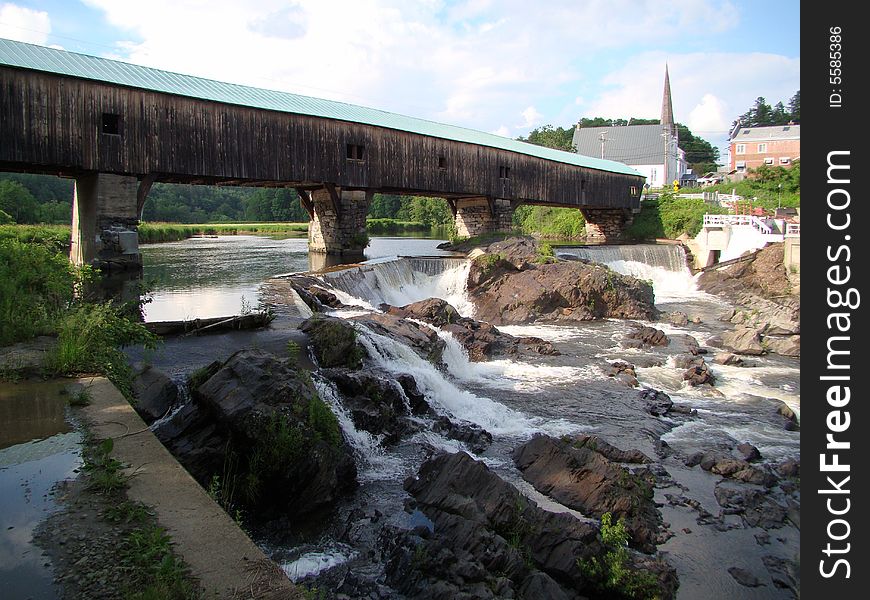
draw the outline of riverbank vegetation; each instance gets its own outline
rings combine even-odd
[[[87,291],[97,275],[90,267],[77,268],[70,263],[64,246],[52,230],[37,229],[21,232],[18,226],[0,228],[0,347],[45,335],[55,337],[57,341],[46,354],[43,364],[44,374],[49,376],[95,373],[105,374],[125,395],[130,396],[132,373],[121,347],[136,343],[154,348],[157,339],[138,321],[139,304],[125,305],[91,300]]]
[[[800,207],[800,183],[801,167],[800,160],[794,160],[792,167],[771,166],[763,165],[750,171],[749,175],[743,181],[732,183],[724,183],[703,188],[703,191],[716,191],[729,194],[733,192],[755,205],[771,211],[779,207]]]

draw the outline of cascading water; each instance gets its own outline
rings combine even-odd
[[[687,267],[686,255],[682,246],[669,244],[634,244],[632,245],[606,245],[571,248],[560,248],[556,254],[566,257],[574,257],[606,265],[617,272],[652,282],[657,302],[667,302],[698,298],[699,294],[695,278]]]
[[[349,304],[360,304],[367,308],[373,308],[383,303],[400,306],[429,298],[440,298],[450,303],[462,316],[471,316],[474,309],[465,292],[466,281],[470,264],[467,259],[415,257],[379,261],[324,274],[323,278],[340,294],[347,294]]]

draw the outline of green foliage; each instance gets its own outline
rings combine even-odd
[[[298,363],[299,355],[300,357],[301,348],[298,343],[293,340],[288,340],[286,347],[288,357],[288,361],[294,366]]]
[[[551,244],[544,242],[539,245],[538,249],[536,262],[540,264],[552,263],[556,261],[556,257]]]
[[[140,323],[133,321],[123,308],[110,303],[96,304],[83,303],[74,307],[62,316],[56,328],[58,337],[56,346],[46,355],[45,366],[52,375],[71,375],[93,373],[101,373],[107,376],[126,397],[132,397],[132,374],[126,356],[120,348],[138,343],[152,349],[157,346],[157,338]]]
[[[626,236],[633,239],[676,238],[684,233],[693,238],[702,229],[704,213],[726,213],[727,209],[718,206],[707,204],[701,199],[679,197],[670,192],[664,192],[657,198],[651,198],[645,199],[641,207],[641,211],[635,218],[632,224],[625,232]]]
[[[0,226],[0,242],[7,240],[15,240],[23,243],[40,245],[55,252],[67,252],[69,248],[71,235],[69,225],[13,225],[9,226]]]
[[[151,523],[135,529],[128,534],[122,543],[119,551],[122,564],[126,566],[132,578],[125,584],[125,597],[131,600],[191,600],[201,596],[189,578],[188,571],[182,560],[173,553],[170,538],[165,530],[156,524]]]
[[[602,515],[600,532],[605,552],[601,558],[595,557],[578,561],[578,565],[594,591],[597,598],[606,598],[640,600],[652,600],[660,597],[660,590],[656,577],[650,572],[630,569],[630,557],[628,549],[629,536],[622,519],[613,525],[612,516],[609,512]]]
[[[578,209],[568,208],[559,208],[536,206],[520,206],[514,213],[514,223],[524,234],[536,234],[547,239],[556,240],[575,240],[581,238],[585,235],[585,220],[582,214]]]
[[[288,417],[277,412],[271,417],[257,440],[256,445],[248,459],[248,467],[242,492],[246,503],[255,504],[259,498],[263,482],[268,480],[285,470],[288,466],[301,460],[306,447],[306,436],[304,430],[298,426],[290,423]]]
[[[338,447],[341,443],[341,430],[336,416],[324,401],[315,395],[309,402],[308,407],[308,416],[307,423],[313,432],[315,439],[322,440],[326,442],[333,447]]]
[[[752,107],[740,116],[731,125],[735,128],[738,124],[742,127],[752,127],[782,125],[792,122],[800,123],[800,89],[790,99],[788,108],[785,107],[781,101],[776,103],[773,107],[768,103],[764,97],[758,97]]]
[[[795,160],[791,167],[773,166],[762,165],[756,169],[750,170],[748,177],[739,182],[733,183],[725,183],[710,187],[705,190],[729,193],[733,191],[744,198],[751,199],[753,206],[760,206],[768,210],[773,210],[779,206],[786,207],[800,207],[800,188],[801,160]]]
[[[379,235],[386,234],[392,234],[410,232],[430,232],[431,226],[422,222],[406,221],[401,221],[390,218],[368,218],[366,222],[366,227],[369,234]]]
[[[5,345],[29,339],[35,336],[52,333],[55,329],[57,320],[61,318],[71,306],[75,287],[81,280],[81,272],[73,268],[66,257],[41,244],[29,244],[6,238],[0,240],[0,345]]]
[[[92,402],[92,397],[89,389],[83,387],[76,392],[70,395],[68,402],[70,406],[78,407],[89,406]]]
[[[108,438],[98,443],[87,443],[83,452],[83,468],[89,475],[88,488],[102,494],[111,494],[126,489],[128,477],[122,472],[125,465],[110,455],[114,447],[113,438]]]
[[[567,128],[557,127],[548,124],[537,128],[531,131],[527,137],[519,137],[518,140],[537,145],[570,152],[576,152],[576,148],[573,143],[573,139],[574,127]]]

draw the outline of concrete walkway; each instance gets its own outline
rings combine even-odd
[[[208,495],[152,433],[118,390],[106,378],[96,377],[77,380],[90,392],[92,403],[81,410],[95,437],[103,439],[111,437],[114,441],[113,457],[130,466],[128,472],[131,476],[127,493],[130,500],[141,502],[154,508],[159,524],[167,530],[173,541],[176,552],[183,558],[203,587],[207,598],[242,600],[254,599],[305,598],[302,590],[295,587],[285,575]]]

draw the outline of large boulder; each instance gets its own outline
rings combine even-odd
[[[473,259],[468,278],[468,293],[475,306],[477,318],[496,325],[524,323],[534,321],[584,321],[611,317],[618,318],[652,320],[658,316],[652,287],[649,283],[619,274],[604,266],[575,261],[545,260],[541,258],[537,242],[524,238],[512,238],[488,246],[483,254]]]
[[[748,355],[759,355],[763,354],[767,351],[762,344],[761,334],[757,329],[746,327],[738,327],[731,331],[723,333],[721,337],[722,341],[722,345],[725,349],[737,354]]]
[[[373,313],[352,317],[352,321],[360,323],[373,332],[392,339],[408,346],[423,358],[436,365],[440,365],[446,344],[433,329],[409,319],[386,313]]]
[[[431,298],[400,307],[385,305],[380,306],[389,314],[404,318],[421,320],[450,333],[465,349],[470,360],[474,362],[482,361],[501,356],[515,356],[522,353],[532,353],[548,355],[560,354],[550,342],[534,337],[517,337],[501,332],[493,325],[467,317],[462,317],[455,308],[443,299]]]
[[[512,456],[524,479],[533,485],[537,490],[586,515],[598,517],[610,512],[615,519],[623,519],[630,536],[630,546],[645,552],[653,552],[660,539],[661,517],[653,502],[653,486],[647,479],[634,474],[607,456],[609,452],[598,448],[598,441],[584,436],[573,438],[567,436],[560,439],[538,434],[515,450]]]
[[[420,425],[410,418],[412,409],[410,401],[401,384],[385,374],[370,371],[335,369],[321,369],[320,374],[335,383],[338,390],[356,428],[373,434],[383,436],[382,443],[391,444],[398,442],[401,438],[420,430]]]
[[[178,387],[165,373],[149,365],[137,364],[134,368],[134,375],[132,383],[132,391],[134,399],[133,407],[146,423],[150,424],[162,417],[175,405],[178,399]]]
[[[368,355],[365,349],[358,339],[358,333],[352,322],[335,317],[317,314],[305,321],[298,327],[309,336],[311,346],[319,366],[324,368],[337,367],[344,367],[354,369],[361,368],[362,360]]]
[[[438,599],[529,598],[557,598],[601,597],[596,593],[606,578],[587,565],[602,564],[603,555],[611,550],[602,540],[596,524],[578,519],[566,513],[555,513],[543,510],[480,462],[463,453],[437,455],[424,463],[416,476],[405,480],[405,488],[414,499],[410,506],[424,515],[430,525],[407,532],[388,535],[387,581],[406,597]],[[675,571],[660,559],[652,559],[644,565],[650,572],[644,581],[661,598],[671,598],[677,585]],[[641,577],[636,568],[641,561],[636,555],[626,552],[619,556],[627,578]]]
[[[356,470],[351,451],[345,442],[335,416],[319,396],[308,375],[295,370],[290,363],[262,350],[252,349],[237,351],[192,391],[192,401],[156,432],[161,440],[196,479],[205,487],[218,483],[224,494],[262,517],[277,514],[288,514],[291,519],[329,506],[356,485]]]

